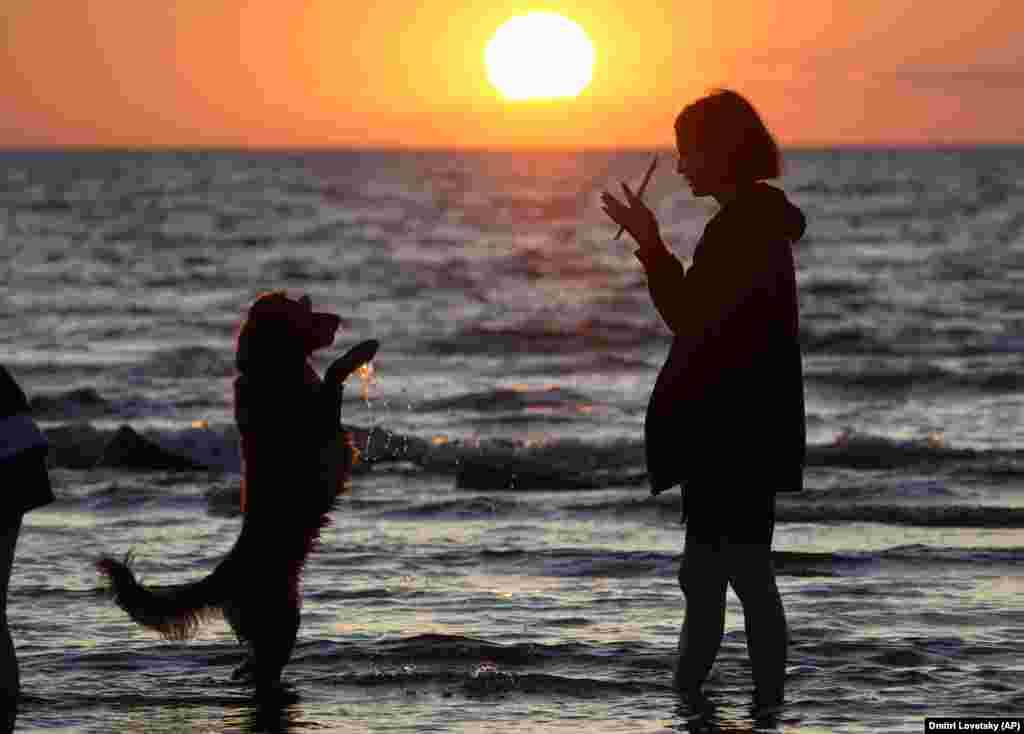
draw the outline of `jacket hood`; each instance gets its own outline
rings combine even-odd
[[[758,222],[758,228],[767,233],[775,234],[793,244],[802,238],[806,229],[806,219],[802,211],[788,200],[784,192],[779,189],[764,183],[758,183],[726,208],[731,212],[735,207],[737,215],[747,222]]]

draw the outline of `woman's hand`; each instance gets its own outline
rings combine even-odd
[[[608,192],[603,192],[601,196],[603,211],[615,222],[625,229],[636,241],[642,253],[665,247],[660,235],[659,225],[654,214],[640,198],[634,194],[627,184],[623,183],[622,187],[625,194],[625,204],[620,201]]]

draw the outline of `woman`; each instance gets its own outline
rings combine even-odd
[[[653,494],[686,483],[682,514],[687,527],[679,580],[686,602],[675,682],[683,693],[697,699],[718,651],[724,631],[726,588],[730,583],[742,603],[758,706],[778,706],[783,700],[788,631],[771,561],[776,492],[801,490],[805,447],[803,384],[798,335],[798,304],[792,245],[804,234],[805,217],[779,190],[762,182],[781,175],[780,155],[775,142],[753,107],[735,91],[719,90],[685,107],[674,122],[680,174],[686,178],[695,196],[712,196],[721,208],[706,226],[688,270],[665,248],[654,213],[624,184],[625,203],[606,192],[602,194],[603,210],[635,239],[654,305],[674,336],[669,357],[659,374],[646,412],[645,437],[648,469]]]
[[[16,544],[23,514],[54,500],[45,464],[47,449],[46,439],[29,416],[29,407],[25,394],[7,370],[0,366],[0,486],[3,490],[0,494],[0,732],[13,732],[19,691],[19,672],[13,644],[7,624],[6,609],[8,588]]]

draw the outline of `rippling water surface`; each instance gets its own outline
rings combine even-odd
[[[730,593],[725,642],[709,684],[713,709],[697,717],[669,688],[683,603],[675,578],[682,543],[677,496],[647,497],[641,438],[644,406],[670,338],[651,307],[640,268],[598,207],[598,193],[644,171],[646,153],[2,153],[6,180],[0,179],[0,320],[5,338],[1,358],[24,386],[51,441],[57,503],[27,515],[12,581],[10,620],[22,663],[24,731],[689,731],[922,731],[924,716],[1021,714],[1024,599],[1024,151],[1018,148],[937,151],[793,151],[783,186],[808,215],[809,233],[797,249],[809,427],[808,492],[780,500],[775,561],[792,634],[787,705],[775,719],[754,721],[741,609]],[[366,395],[352,385],[343,416],[355,429],[366,460],[306,574],[303,627],[288,677],[291,699],[261,702],[228,680],[240,654],[225,624],[213,623],[191,644],[165,643],[131,625],[103,593],[91,564],[100,553],[133,551],[143,579],[170,584],[211,570],[237,534],[238,459],[230,409],[233,336],[248,301],[270,287],[302,292],[345,318],[338,349],[372,336],[383,342]],[[649,191],[673,248],[685,258],[714,208],[691,198],[664,166]],[[771,427],[771,417],[753,415],[733,432],[736,460]],[[137,434],[159,445],[171,463],[132,455]]]

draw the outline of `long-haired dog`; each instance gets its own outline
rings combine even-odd
[[[292,652],[300,623],[300,575],[339,494],[348,485],[354,454],[351,436],[339,426],[344,380],[373,358],[380,344],[374,340],[362,342],[332,363],[321,381],[309,360],[313,352],[331,346],[342,320],[337,315],[313,311],[308,296],[293,300],[280,291],[263,294],[252,304],[238,334],[236,361],[238,376],[234,383],[234,412],[240,435],[243,469],[241,504],[244,518],[240,534],[228,554],[206,578],[176,586],[148,587],[138,583],[127,564],[106,556],[97,563],[99,571],[110,579],[115,601],[134,621],[171,639],[187,639],[195,633],[200,622],[220,612],[241,642],[248,648],[248,658],[233,676],[261,686],[276,686]]]

